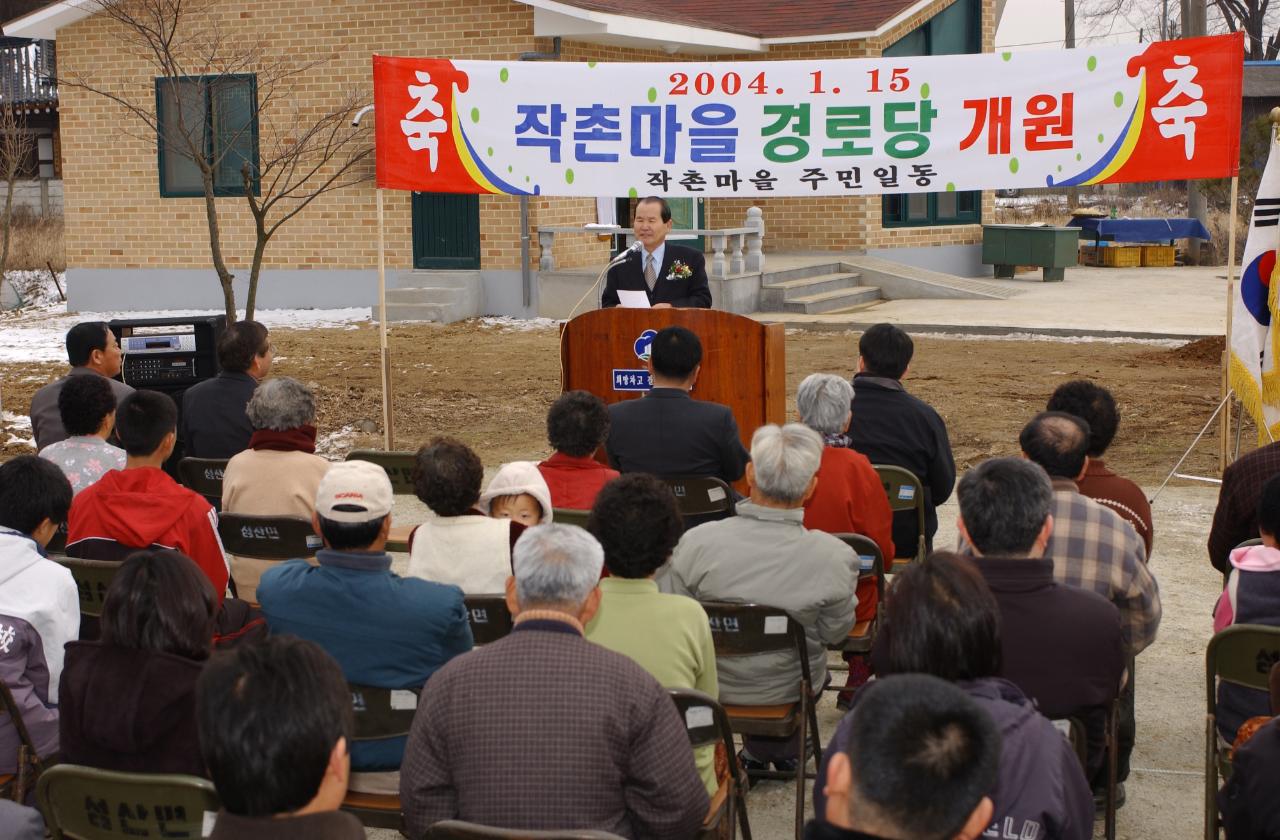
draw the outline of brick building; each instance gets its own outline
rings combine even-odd
[[[356,0],[221,0],[213,7],[224,36],[262,39],[273,54],[300,62],[324,59],[308,76],[298,106],[330,107],[355,89],[371,95],[370,55],[437,55],[461,59],[512,60],[527,52],[553,53],[562,61],[664,61],[676,54],[738,61],[938,54],[991,51],[999,12],[997,0],[794,0],[655,0],[641,7],[619,0],[477,0],[464,4],[431,0],[364,2]],[[64,179],[68,281],[73,309],[219,307],[222,299],[211,264],[203,198],[186,189],[140,121],[102,95],[64,84],[60,93],[60,168]],[[961,272],[977,266],[978,221],[991,214],[991,194],[975,192],[888,196],[741,199],[708,199],[686,212],[703,227],[740,227],[750,204],[763,208],[769,251],[891,251],[904,261]],[[539,258],[535,232],[528,257],[522,251],[522,226],[579,225],[596,219],[595,200],[534,197],[526,202],[511,196],[460,197],[386,193],[386,243],[389,276],[417,269],[455,269],[479,274],[486,313],[537,315],[537,294],[526,306],[521,290]],[[279,231],[266,252],[259,307],[370,305],[376,294],[375,188],[370,182],[323,196]],[[155,70],[122,47],[120,29],[85,0],[63,0],[42,7],[4,25],[6,36],[56,40],[60,79],[84,78],[138,102],[156,94]],[[241,285],[247,278],[255,231],[244,197],[229,195],[217,199],[225,257]],[[591,236],[562,236],[555,239],[555,264],[561,268],[601,266],[608,258],[610,242]],[[475,234],[464,255],[435,252],[423,228],[435,217],[472,223]]]

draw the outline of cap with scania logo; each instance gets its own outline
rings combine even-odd
[[[325,519],[336,522],[361,523],[380,518],[390,513],[393,505],[393,492],[390,480],[383,468],[370,462],[357,460],[335,463],[329,469],[318,486],[315,509],[318,514]]]

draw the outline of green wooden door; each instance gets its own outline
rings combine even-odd
[[[412,232],[414,267],[420,269],[475,270],[480,268],[480,235],[478,195],[421,193],[415,192],[412,197]]]
[[[667,237],[678,243],[699,251],[704,250],[705,245],[703,237],[681,238],[679,234],[680,230],[702,229],[705,225],[705,218],[704,199],[691,197],[672,198],[668,196],[667,200],[672,212],[673,229]]]

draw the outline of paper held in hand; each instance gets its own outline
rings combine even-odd
[[[618,290],[619,302],[621,307],[626,308],[640,308],[644,309],[651,308],[647,293],[642,291],[628,290]]]

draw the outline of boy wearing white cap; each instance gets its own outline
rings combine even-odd
[[[417,691],[438,668],[473,645],[461,590],[454,586],[398,576],[391,571],[391,558],[385,548],[391,524],[392,486],[383,468],[369,462],[349,461],[332,465],[318,487],[313,524],[326,546],[316,554],[317,567],[297,558],[264,572],[256,594],[273,634],[291,634],[317,643],[338,661],[348,682],[364,686]],[[353,742],[351,750],[351,789],[373,793],[396,793],[405,737]]]

